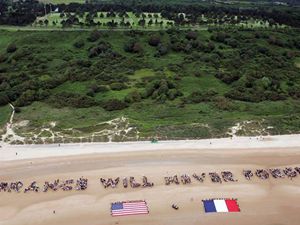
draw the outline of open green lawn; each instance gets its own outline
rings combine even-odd
[[[49,22],[47,28],[60,28],[62,27],[61,22],[62,20],[66,20],[67,18],[66,16],[62,17],[60,17],[60,13],[53,13],[46,15],[47,16],[37,18],[37,19],[33,25],[33,27],[46,27],[46,25],[45,24],[41,25],[40,26],[39,21],[44,21],[46,18]],[[100,17],[101,12],[97,12],[97,16],[94,20],[95,23],[100,22],[102,23],[99,27],[97,24],[97,28],[108,28],[107,23],[111,21],[117,22],[120,23],[122,19],[123,18],[118,16],[114,17],[107,17],[107,12],[103,12],[101,13],[105,16],[104,17]],[[154,13],[144,13],[147,17],[145,20],[147,25],[144,27],[153,28],[164,28],[168,27],[166,22],[173,22],[166,19],[162,18],[160,14],[156,12],[157,18],[157,20],[160,24],[161,20],[163,22],[162,26],[153,24],[152,26],[148,26],[148,23],[151,18],[150,17],[149,19],[148,14],[150,14],[154,17],[152,18],[153,22],[155,22]],[[140,18],[136,17],[132,12],[128,12],[129,17],[124,19],[125,23],[130,21],[131,27],[132,28],[140,28],[142,27],[138,25],[138,22]],[[87,14],[86,12],[83,16],[84,17],[79,17],[79,22],[85,22],[85,18]],[[74,28],[79,28],[82,26],[76,25],[71,26]],[[88,26],[84,26],[82,27],[86,27]]]
[[[154,30],[167,29],[173,27],[174,21],[162,18],[160,13],[144,13],[146,16],[145,20],[146,22],[145,26],[138,25],[138,22],[141,18],[136,17],[133,12],[127,12],[128,16],[124,18],[124,23],[129,22],[130,26],[129,27],[117,25],[114,29],[133,29],[150,30]],[[112,29],[106,24],[112,21],[116,22],[120,24],[123,18],[118,16],[114,17],[107,17],[107,12],[98,12],[96,18],[95,16],[94,21],[97,25],[98,22],[102,23],[100,25],[88,26],[86,24],[86,18],[87,12],[82,16],[77,16],[81,25],[77,24],[70,27],[64,27],[64,29],[96,29]],[[68,19],[67,14],[60,18],[60,13],[52,13],[42,17],[38,17],[34,23],[30,26],[27,26],[27,29],[60,29],[63,27],[61,22]],[[249,20],[241,22],[235,26],[241,27],[250,28],[270,28],[268,21],[250,19]],[[201,20],[205,22],[212,21],[207,24],[199,23],[192,25],[182,25],[178,28],[183,29],[189,29],[189,28],[201,30],[201,29],[205,29],[209,26],[216,26],[214,21],[209,19],[203,15]],[[232,27],[232,24],[223,23],[220,27]],[[150,20],[154,21],[152,25],[147,25]],[[49,23],[47,25],[43,22],[47,19]],[[277,26],[282,28],[286,26],[283,25]],[[150,19],[148,16],[149,14],[153,16]],[[100,13],[104,15],[104,17],[100,17]],[[75,15],[73,12],[71,15]],[[154,22],[157,21],[157,24]],[[155,15],[157,16],[155,19]],[[5,27],[2,28],[5,29]]]

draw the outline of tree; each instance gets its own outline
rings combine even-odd
[[[139,26],[143,26],[144,27],[146,22],[145,19],[142,19],[138,21],[138,24]]]
[[[148,26],[151,26],[153,24],[153,20],[151,18],[148,22]]]
[[[46,20],[45,18],[44,23],[47,27],[49,23],[49,20],[47,19]]]

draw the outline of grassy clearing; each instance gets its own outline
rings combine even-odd
[[[9,105],[5,106],[1,106],[0,109],[0,128],[4,126],[8,121],[11,113],[11,107],[10,109]]]
[[[130,12],[127,12],[129,18],[124,18],[125,23],[130,21],[131,27],[123,27],[119,25],[113,29],[117,30],[120,29],[131,29],[150,30],[154,30],[167,29],[173,27],[173,26],[169,24],[174,24],[174,21],[163,18],[160,13],[151,13],[143,12],[146,16],[145,20],[147,25],[141,27],[138,22],[141,18],[136,17],[134,13]],[[112,29],[106,23],[113,21],[119,24],[123,19],[123,18],[117,15],[116,17],[107,17],[107,12],[98,12],[96,18],[93,19],[95,23],[101,22],[101,25],[97,25],[90,27],[85,24],[85,20],[87,13],[85,13],[82,17],[78,17],[79,19],[79,23],[82,23],[82,25],[74,25],[70,28],[66,27],[64,29],[74,30],[81,29]],[[47,29],[45,30],[53,29],[55,30],[63,28],[61,23],[63,20],[67,20],[67,16],[60,17],[60,13],[52,13],[42,17],[38,17],[34,23],[31,26],[27,26],[27,28],[36,29]],[[205,29],[209,26],[232,27],[232,24],[224,23],[222,25],[218,25],[213,21],[209,19],[203,15],[201,19],[203,23],[204,22],[212,21],[210,23],[206,24],[198,23],[200,24],[188,25],[190,24],[180,26],[180,29],[195,29],[200,30]],[[268,21],[250,19],[235,25],[237,26],[247,28],[270,28]],[[153,21],[153,25],[148,25],[148,23],[151,19]],[[50,22],[46,25],[43,23],[46,19]],[[277,25],[277,27],[282,28],[286,27],[283,25]],[[100,14],[105,15],[101,19]],[[149,13],[152,17],[150,18],[148,17]],[[154,24],[156,20],[158,24]],[[75,15],[73,12],[71,15]],[[154,17],[156,14],[157,18]]]
[[[60,17],[60,13],[52,13],[42,17],[38,17],[36,21],[32,25],[33,27],[48,28],[62,28],[62,26],[61,21],[67,19],[66,14],[64,17]],[[148,13],[144,13],[146,16],[145,20],[147,25],[145,27],[149,29],[154,28],[168,28],[167,22],[172,22],[173,24],[173,21],[168,20],[161,17],[160,13]],[[107,17],[107,12],[99,12],[98,11],[97,16],[94,20],[95,24],[96,23],[100,22],[102,24],[95,27],[100,29],[103,28],[108,29],[107,23],[113,21],[119,23],[122,21],[122,17],[117,16],[115,17]],[[144,28],[139,25],[138,26],[138,21],[141,19],[137,17],[131,12],[127,12],[129,17],[124,19],[124,22],[130,22],[131,26],[129,27],[135,29],[140,28]],[[157,20],[158,23],[162,22],[163,24],[162,25],[158,25],[154,24],[150,26],[148,26],[148,22],[152,19],[148,17],[149,14],[151,14],[153,18],[152,17],[153,22],[155,22],[154,14],[158,15]],[[83,17],[79,17],[79,22],[85,23],[85,18],[88,13],[84,13]],[[46,18],[49,22],[48,27],[44,24],[40,25],[38,21],[44,21]],[[71,27],[76,28],[83,28],[88,26],[86,26],[74,25]],[[103,14],[104,16],[102,19],[99,14]],[[72,16],[75,13],[71,13]]]

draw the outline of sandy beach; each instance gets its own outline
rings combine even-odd
[[[155,145],[131,143],[116,144],[110,143],[105,145],[112,149],[92,152],[87,151],[74,154],[67,154],[73,145],[67,145],[65,154],[53,154],[59,151],[64,151],[64,146],[3,146],[1,149],[0,182],[10,182],[20,180],[27,186],[34,180],[42,188],[45,181],[63,180],[84,177],[89,179],[88,189],[83,191],[74,190],[67,192],[60,190],[56,192],[50,191],[46,193],[14,193],[0,192],[0,225],[52,225],[56,224],[85,225],[111,225],[115,224],[134,225],[194,225],[198,224],[209,225],[230,224],[253,225],[298,225],[300,220],[299,210],[300,192],[300,174],[293,181],[287,178],[262,180],[254,176],[252,180],[246,180],[242,173],[243,169],[259,169],[280,168],[300,166],[300,149],[299,138],[289,142],[286,147],[279,145],[284,140],[267,139],[263,141],[253,138],[244,144],[244,149],[237,144],[231,146],[225,142],[222,149],[218,140],[213,140],[211,145],[208,140],[200,141],[198,145],[183,141],[179,143],[173,142],[169,148],[165,147],[166,143]],[[233,173],[238,182],[212,183],[208,175],[202,184],[193,178],[192,184],[166,186],[164,182],[165,176],[199,173],[220,172],[227,169]],[[122,217],[110,217],[110,204],[117,201],[136,200],[146,200],[150,211],[149,215],[145,215]],[[241,213],[219,213],[205,214],[201,200],[209,198],[237,198],[241,209]],[[99,181],[100,177],[107,178],[125,177],[134,176],[137,181],[141,181],[144,174],[150,181],[156,184],[151,188],[124,189],[120,183],[117,189],[105,189]],[[92,149],[106,144],[80,145],[77,149]],[[171,206],[174,202],[179,206],[179,210],[174,210]],[[274,142],[279,147],[274,147]],[[16,150],[19,154],[15,155]]]

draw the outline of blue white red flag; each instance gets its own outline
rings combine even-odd
[[[224,212],[240,212],[240,210],[237,200],[227,199],[218,199],[214,200],[205,200],[203,201],[204,207],[206,213],[219,212],[217,213]]]
[[[147,205],[145,201],[129,201],[125,202],[120,202],[112,203],[111,208],[111,215],[114,216],[136,215],[143,214],[148,214],[149,212]]]

